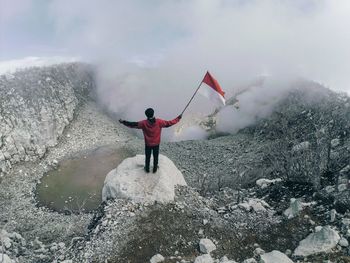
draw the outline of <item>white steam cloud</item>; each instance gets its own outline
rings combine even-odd
[[[165,0],[142,1],[138,0],[95,1],[77,0],[53,0],[48,7],[48,12],[55,26],[57,41],[70,51],[72,55],[86,58],[98,65],[98,87],[101,101],[111,110],[118,113],[121,117],[133,120],[141,119],[145,108],[154,107],[158,117],[167,119],[175,117],[180,113],[207,70],[211,71],[229,96],[237,92],[237,88],[262,74],[267,74],[283,79],[303,78],[315,80],[337,90],[350,91],[349,69],[350,65],[350,0],[344,0]],[[220,113],[218,124],[223,131],[234,131],[253,122],[255,118],[270,112],[274,101],[283,92],[279,90],[280,85],[268,85],[269,90],[253,89],[240,96],[240,112],[228,108]],[[190,106],[189,112],[211,113],[215,106],[198,95]],[[262,103],[255,103],[260,99],[267,100]]]

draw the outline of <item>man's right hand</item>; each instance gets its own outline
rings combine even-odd
[[[181,119],[182,118],[182,114],[180,114],[177,118]]]
[[[119,122],[123,124],[124,122],[124,120],[120,119],[119,118]]]

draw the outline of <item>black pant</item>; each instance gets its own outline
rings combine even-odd
[[[153,152],[153,168],[157,167],[158,165],[159,149],[159,145],[155,146],[147,146],[146,144],[145,149],[145,157],[146,155],[145,162],[145,169],[148,170],[149,170],[150,166],[150,161],[152,150]]]

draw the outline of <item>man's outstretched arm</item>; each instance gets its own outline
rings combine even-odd
[[[163,120],[162,125],[162,127],[166,127],[164,128],[170,127],[175,124],[179,122],[181,120],[182,116],[182,114],[179,115],[179,116],[174,119],[169,121]]]
[[[130,128],[139,128],[139,123],[137,122],[130,122],[125,120],[119,119],[119,122],[124,125]]]

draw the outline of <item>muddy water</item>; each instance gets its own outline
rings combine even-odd
[[[88,212],[96,209],[101,202],[101,193],[105,177],[109,171],[117,167],[124,159],[133,155],[131,151],[125,148],[117,149],[106,147],[100,147],[89,152],[80,154],[74,157],[64,160],[59,163],[58,168],[47,173],[41,180],[36,189],[36,195],[39,205],[48,207],[56,211],[68,213],[83,211]]]

